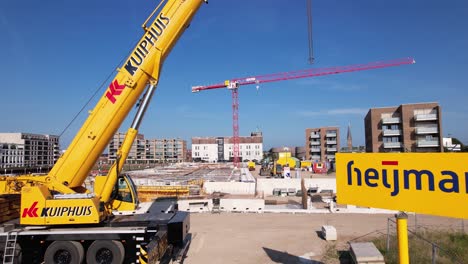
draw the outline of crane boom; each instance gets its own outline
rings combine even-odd
[[[153,21],[149,26],[143,25],[144,34],[125,63],[111,82],[108,88],[75,137],[66,152],[57,162],[50,172],[49,175],[70,188],[78,187],[82,185],[96,161],[139,98],[146,88],[149,82],[155,85],[158,81],[161,65],[180,36],[188,26],[194,15],[204,0],[191,0],[187,1],[177,0],[168,0],[159,11],[157,7],[147,21],[153,17]]]
[[[361,64],[323,68],[313,68],[309,69],[286,72],[238,78],[233,79],[227,82],[203,86],[192,86],[192,92],[196,92],[213,89],[226,88],[228,82],[236,82],[239,86],[246,85],[263,83],[281,81],[295,79],[328,75],[367,70],[397,66],[416,63],[413,58],[402,58],[393,60],[373,62],[365,64]]]

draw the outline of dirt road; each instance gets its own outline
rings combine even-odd
[[[387,218],[395,219],[393,215],[346,214],[274,214],[270,213],[258,214],[241,214],[223,213],[221,214],[191,214],[191,231],[193,239],[184,264],[221,263],[247,263],[321,263],[322,255],[328,242],[320,238],[317,233],[323,225],[332,225],[336,228],[338,235],[338,244],[344,245],[348,241],[378,230],[386,234],[387,226]],[[410,215],[408,222],[410,228],[415,225],[433,228],[453,228],[460,229],[462,224],[460,219],[446,218],[421,215]],[[375,232],[366,237],[379,236]]]

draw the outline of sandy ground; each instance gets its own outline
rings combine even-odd
[[[257,214],[244,214],[223,213],[219,214],[191,214],[191,224],[192,242],[185,260],[184,264],[219,263],[310,263],[316,264],[323,263],[322,255],[328,242],[319,237],[318,232],[322,225],[332,225],[336,228],[338,235],[338,245],[345,246],[348,241],[363,236],[370,239],[387,232],[387,218],[395,219],[393,215],[343,214],[275,214],[271,213]],[[462,229],[462,220],[458,219],[437,217],[422,215],[409,215],[408,224],[411,229],[415,224],[433,229],[443,228]],[[373,231],[380,231],[380,234]]]

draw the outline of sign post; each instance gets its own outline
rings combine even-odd
[[[401,212],[396,215],[397,221],[397,226],[398,246],[399,264],[409,264],[409,254],[408,237],[407,222],[408,216],[405,212]]]

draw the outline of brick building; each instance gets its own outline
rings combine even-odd
[[[436,103],[416,103],[414,104],[403,104],[399,106],[392,107],[374,108],[370,109],[365,118],[365,128],[366,152],[443,152],[441,118],[441,107]]]
[[[340,148],[340,136],[338,127],[324,127],[320,128],[307,128],[305,132],[306,136],[306,160],[322,161],[322,162],[335,160],[335,155]]]

